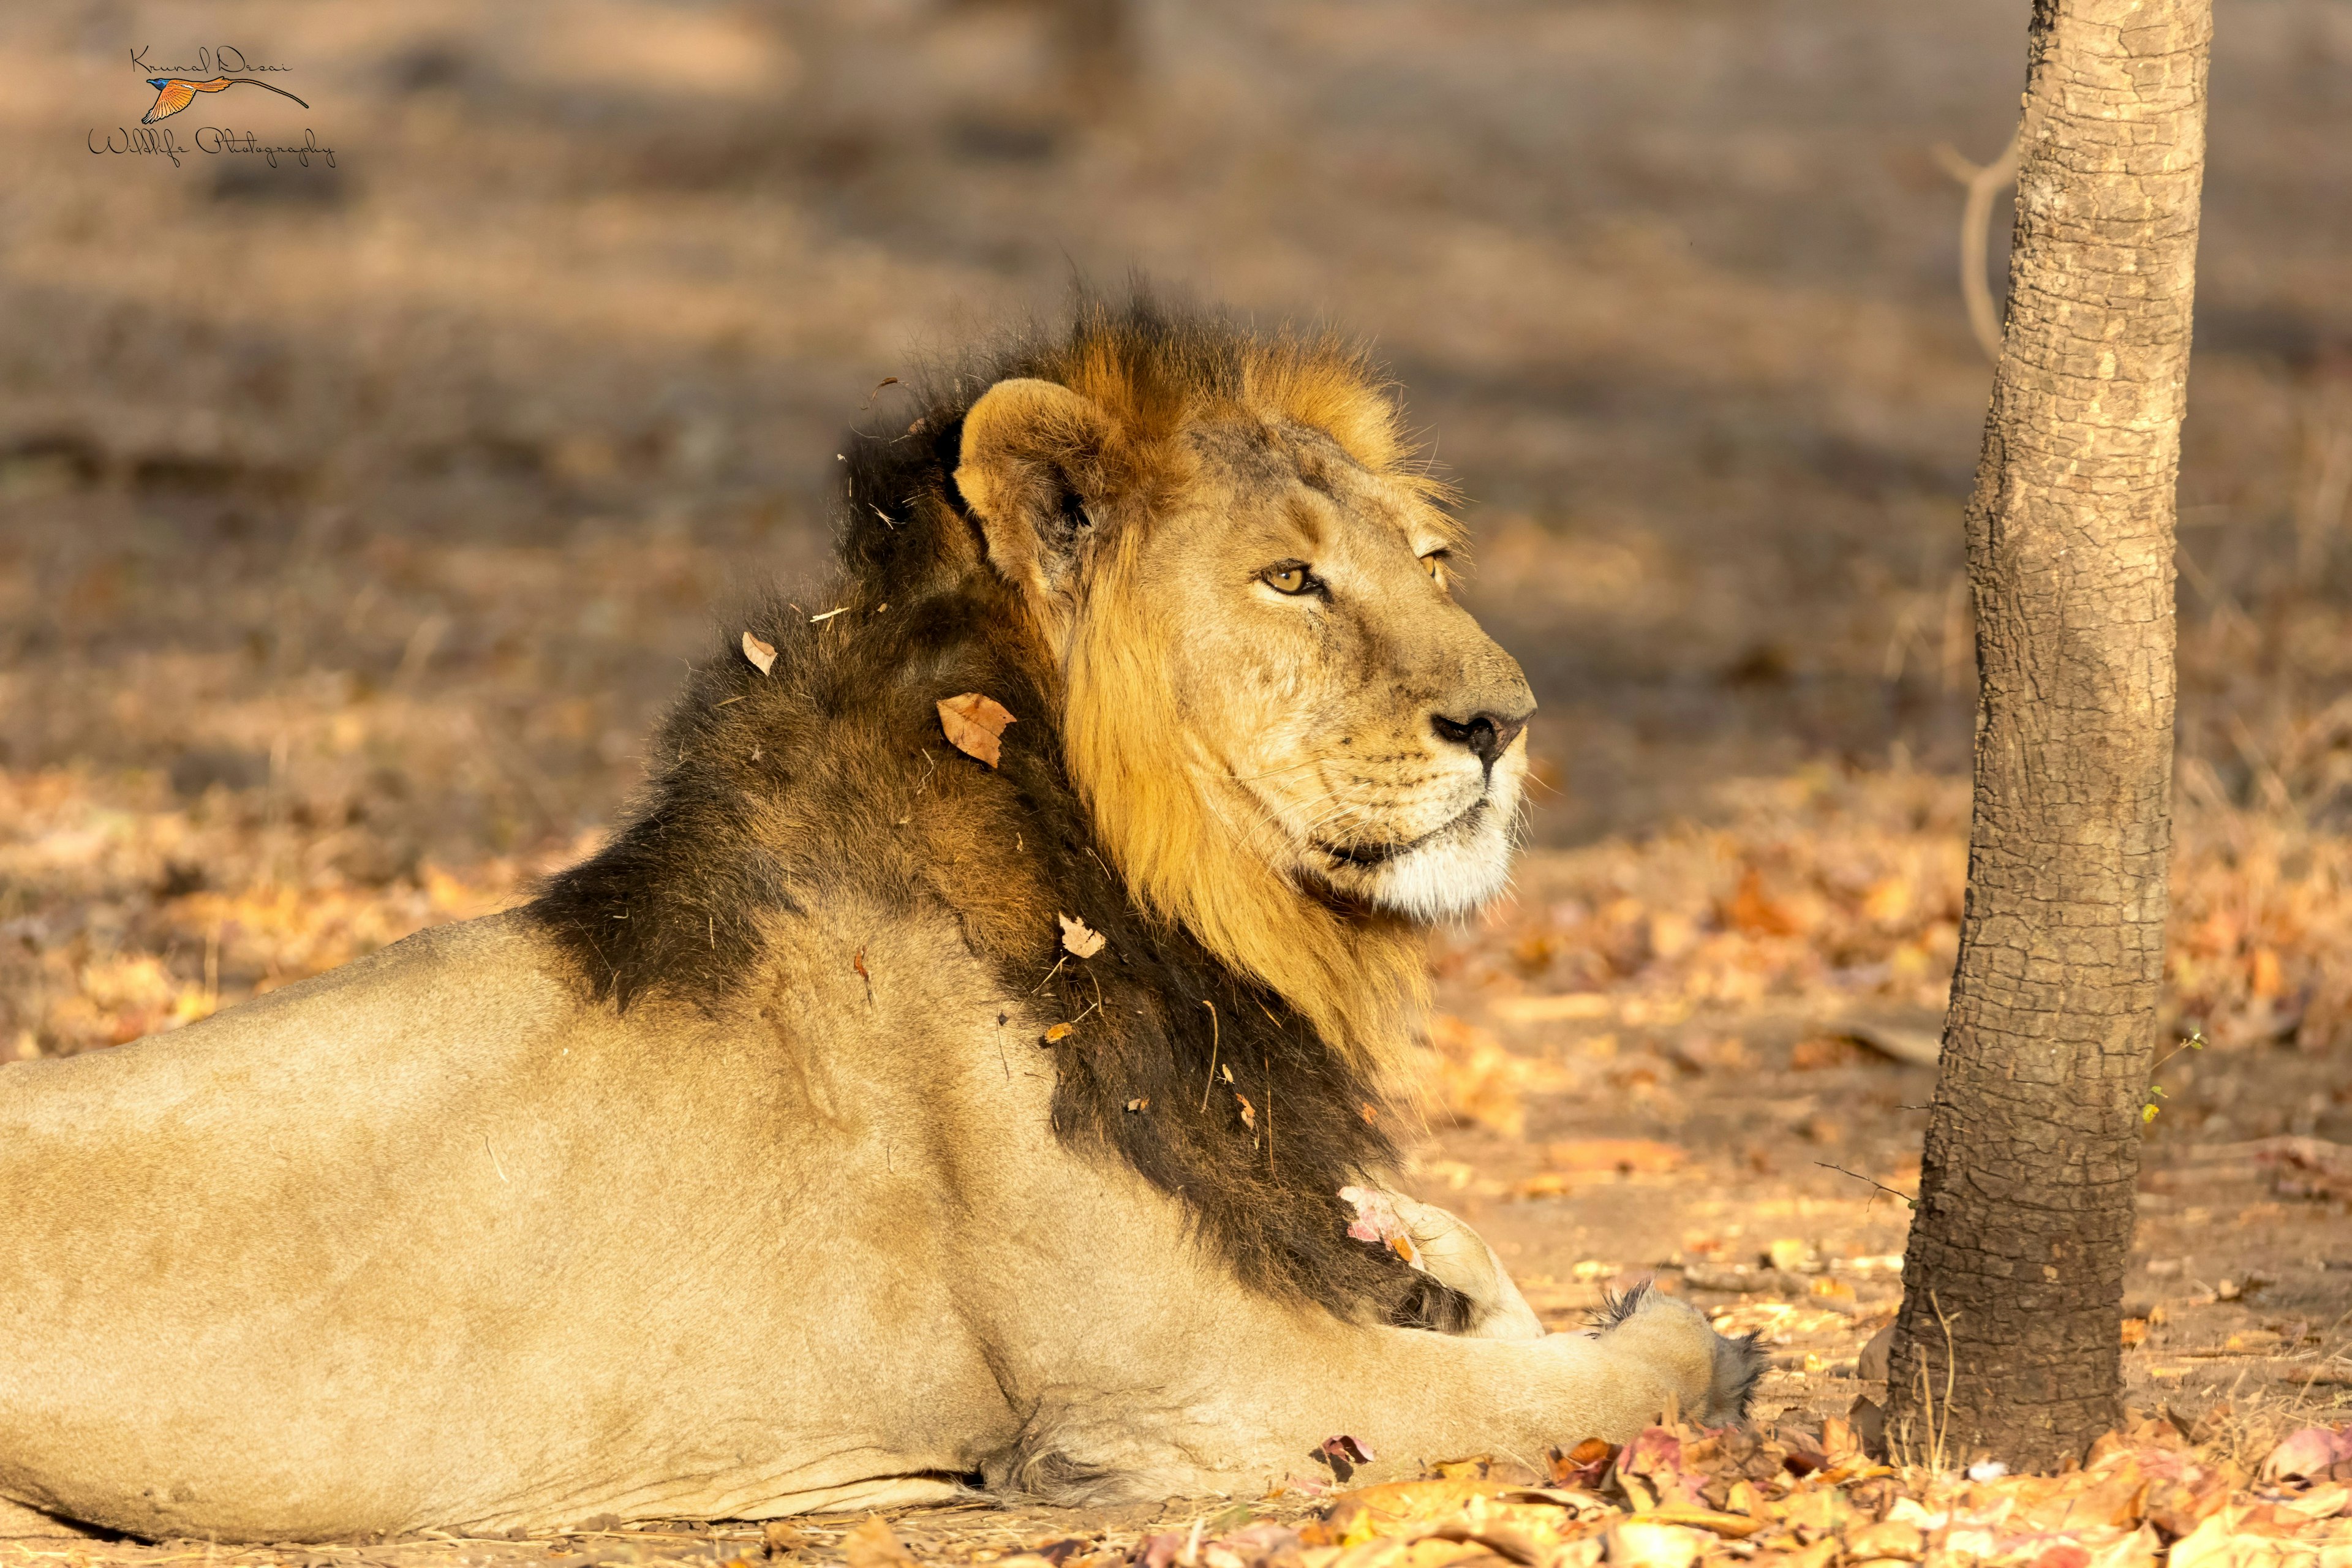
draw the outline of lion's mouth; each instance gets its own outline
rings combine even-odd
[[[1473,826],[1488,807],[1489,800],[1484,795],[1460,815],[1427,833],[1410,839],[1374,844],[1342,846],[1316,843],[1314,847],[1329,858],[1335,865],[1346,865],[1364,868],[1376,868],[1412,853],[1458,831]]]

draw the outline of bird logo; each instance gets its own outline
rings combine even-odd
[[[237,83],[259,86],[290,99],[307,109],[307,102],[291,93],[256,78],[222,76],[205,80],[171,77],[149,79],[148,85],[157,89],[157,98],[142,121],[142,124],[152,124],[178,113],[189,106],[196,93],[218,93]]]

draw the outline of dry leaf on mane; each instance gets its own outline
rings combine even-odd
[[[1000,736],[1006,726],[1017,721],[1012,713],[991,698],[974,691],[937,701],[937,707],[944,733],[953,746],[994,769],[1001,758]]]
[[[1089,929],[1081,921],[1066,916],[1058,916],[1062,931],[1062,944],[1070,953],[1082,959],[1090,958],[1102,950],[1106,940],[1101,934]]]
[[[741,636],[741,649],[746,658],[765,676],[771,672],[776,655],[776,648],[747,629]]]
[[[1357,1217],[1347,1226],[1346,1234],[1355,1239],[1384,1247],[1415,1268],[1426,1271],[1412,1236],[1395,1205],[1394,1195],[1381,1189],[1350,1185],[1340,1188],[1339,1195],[1354,1208]]]

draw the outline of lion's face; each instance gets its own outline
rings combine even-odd
[[[1368,464],[1333,432],[1286,409],[1232,402],[1186,415],[1139,443],[1102,403],[1050,382],[1015,380],[993,387],[968,415],[958,484],[984,523],[992,563],[1022,586],[1067,680],[1072,770],[1141,890],[1213,925],[1251,896],[1230,883],[1238,859],[1251,858],[1309,896],[1425,921],[1469,912],[1504,887],[1526,769],[1524,726],[1535,704],[1520,669],[1452,599],[1448,577],[1453,526],[1410,476]]]
[[[1448,574],[1454,535],[1448,520],[1407,488],[1367,470],[1321,431],[1232,419],[1189,431],[1193,481],[1140,538],[1132,583],[1152,618],[1191,762],[1212,802],[1279,871],[1304,885],[1424,921],[1467,913],[1496,895],[1506,882],[1526,770],[1525,724],[1536,704],[1519,668],[1452,598]]]

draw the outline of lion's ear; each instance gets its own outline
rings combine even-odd
[[[1114,432],[1110,419],[1098,405],[1065,386],[1035,378],[1002,381],[985,392],[966,415],[955,481],[966,502],[982,522],[991,563],[1026,595],[1057,643],[1068,626],[1076,574],[1092,541],[1110,481],[1106,460]]]

